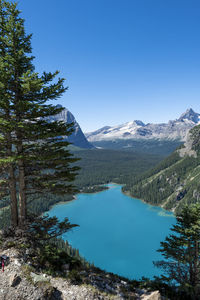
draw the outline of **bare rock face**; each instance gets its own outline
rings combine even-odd
[[[30,275],[34,284],[38,283],[42,283],[42,284],[49,281],[49,279],[42,274],[43,275],[39,275],[33,272],[31,272]]]
[[[155,292],[151,292],[148,294],[143,295],[140,299],[143,300],[162,300],[162,298],[159,291],[153,291]]]
[[[51,121],[62,121],[68,124],[71,123],[73,123],[73,127],[74,131],[70,136],[65,136],[66,140],[78,147],[88,149],[94,148],[94,147],[91,143],[90,144],[82,131],[82,130],[80,126],[77,122],[75,118],[71,112],[65,108],[62,112],[54,116],[48,118],[50,122]],[[62,107],[61,105],[57,105],[58,107]]]
[[[192,149],[193,144],[193,140],[191,136],[190,131],[187,135],[186,142],[185,140],[184,147],[178,150],[180,157],[183,157],[187,155],[191,157],[192,157],[192,156],[196,158],[197,156],[197,155],[196,151]]]

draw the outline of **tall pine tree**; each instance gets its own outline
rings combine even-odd
[[[71,134],[73,130],[73,124],[67,124],[61,121],[50,121],[50,117],[60,113],[64,108],[47,103],[48,100],[56,100],[65,92],[64,79],[58,78],[56,83],[56,78],[58,71],[54,73],[43,73],[41,77],[34,70],[33,60],[34,58],[31,54],[31,35],[26,35],[24,27],[24,21],[21,17],[16,3],[11,3],[4,0],[0,2],[0,136],[1,140],[0,153],[0,160],[2,195],[10,194],[11,206],[11,215],[12,225],[16,227],[18,224],[23,225],[27,217],[27,197],[29,193],[44,193],[49,192],[62,194],[75,191],[72,182],[76,176],[77,167],[72,167],[70,164],[76,161],[67,149],[68,143],[65,137]],[[19,219],[18,216],[18,210],[17,203],[19,203]]]
[[[179,284],[180,290],[184,292],[188,300],[191,299],[197,300],[200,299],[200,203],[189,206],[185,206],[182,210],[177,216],[177,222],[171,230],[175,233],[167,237],[164,242],[161,242],[161,247],[158,251],[162,253],[162,254],[166,260],[162,261],[155,262],[154,264],[164,270],[166,275],[162,277],[169,282]]]

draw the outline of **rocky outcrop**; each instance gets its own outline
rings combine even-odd
[[[29,262],[25,262],[24,258],[19,251],[14,248],[4,250],[0,249],[0,254],[3,253],[10,257],[10,262],[5,268],[4,273],[0,268],[0,299],[3,300],[56,300],[99,300],[103,299],[107,300],[111,299],[116,300],[124,299],[147,300],[162,300],[159,291],[135,290],[131,287],[131,283],[127,280],[123,280],[112,274],[102,272],[84,271],[80,274],[85,281],[81,284],[72,284],[68,275],[64,278],[59,276],[55,277],[33,270]]]
[[[148,294],[144,294],[141,299],[144,300],[162,300],[162,298],[159,292],[160,291],[153,291],[155,292],[151,292]]]
[[[11,274],[9,281],[10,281],[10,286],[12,287],[16,287],[19,283],[20,285],[21,279],[21,278],[18,274],[14,272],[14,273]]]
[[[3,250],[3,253],[10,257],[10,262],[5,268],[4,273],[0,268],[0,300],[20,300],[27,299],[31,300],[40,299],[57,299],[53,297],[54,291],[50,294],[48,291],[49,285],[44,288],[40,288],[31,283],[26,273],[26,268],[23,263],[22,259],[17,251],[13,249]],[[51,297],[47,298],[48,294]],[[2,249],[1,252],[2,253]]]
[[[74,132],[69,136],[67,137],[66,135],[66,140],[78,147],[83,148],[90,149],[95,147],[90,143],[89,143],[87,139],[83,133],[80,126],[77,122],[75,118],[71,112],[65,108],[62,112],[54,116],[48,118],[49,121],[63,121],[69,124],[70,123],[74,123],[73,128],[74,128]],[[60,105],[58,105],[58,107],[63,107]]]
[[[178,150],[178,152],[181,158],[182,157],[183,157],[187,155],[191,157],[195,157],[195,158],[197,157],[197,153],[196,152],[193,148],[193,139],[190,132],[189,131],[186,137],[186,140],[184,144],[184,147]]]

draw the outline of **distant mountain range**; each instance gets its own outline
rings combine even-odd
[[[67,109],[65,108],[61,113],[55,116],[51,117],[51,120],[62,120],[68,123],[74,123],[74,131],[71,136],[65,138],[76,147],[90,149],[97,147],[107,149],[114,149],[118,150],[121,149],[147,153],[160,154],[164,156],[169,155],[175,148],[186,140],[186,137],[189,130],[200,123],[200,114],[196,113],[190,108],[177,119],[173,121],[169,121],[168,123],[155,124],[151,123],[145,124],[141,121],[137,120],[113,127],[109,126],[106,126],[96,131],[84,134],[72,113]]]
[[[50,120],[61,121],[61,120],[67,123],[74,123],[74,131],[68,138],[66,135],[66,140],[73,144],[75,146],[82,148],[88,149],[95,148],[87,139],[83,133],[80,127],[75,118],[71,112],[65,108],[62,112],[54,116],[50,117]],[[57,105],[60,106],[62,105]]]
[[[200,114],[196,113],[190,108],[177,119],[167,123],[155,124],[151,123],[145,124],[139,120],[132,121],[124,124],[112,127],[110,126],[106,126],[98,130],[91,132],[85,134],[88,140],[93,143],[103,141],[126,140],[128,143],[128,140],[150,140],[154,139],[158,140],[185,141],[188,131],[192,128],[200,123]]]

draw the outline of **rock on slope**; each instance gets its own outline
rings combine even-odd
[[[131,185],[125,187],[123,191],[129,192],[132,196],[137,197],[145,201],[154,205],[158,205],[170,210],[180,210],[183,205],[193,203],[200,201],[200,124],[191,129],[187,136],[185,144],[178,149],[171,155],[163,161],[156,167],[154,169],[149,171]]]
[[[5,268],[4,273],[0,268],[0,299],[3,300],[74,300],[107,300],[111,299],[116,300],[124,299],[145,300],[159,300],[163,299],[158,291],[148,292],[145,290],[138,290],[135,292],[130,292],[128,296],[123,296],[123,294],[120,290],[128,288],[128,282],[119,280],[114,281],[108,274],[104,277],[94,273],[88,274],[88,278],[92,284],[76,285],[71,284],[67,278],[55,277],[49,276],[40,272],[36,274],[29,265],[25,263],[23,258],[15,248],[5,249],[0,249],[0,252],[5,254],[10,257],[10,263]]]

